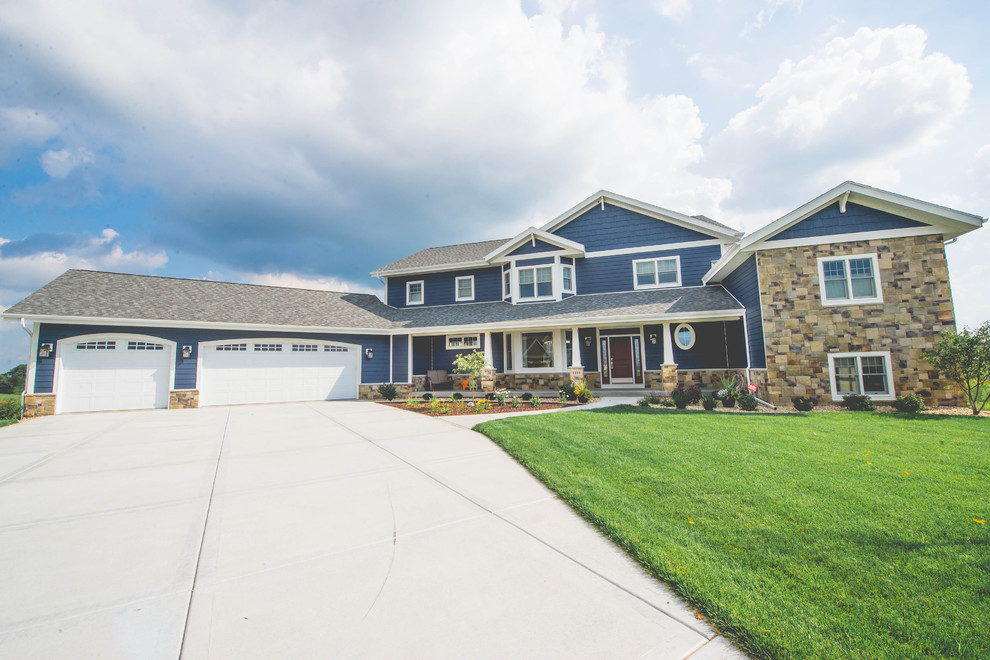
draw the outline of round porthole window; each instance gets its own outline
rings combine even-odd
[[[675,328],[674,335],[674,340],[676,345],[683,350],[687,350],[693,347],[696,338],[694,329],[688,324],[680,324]]]

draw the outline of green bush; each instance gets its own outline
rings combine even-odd
[[[529,401],[533,398],[533,394],[529,392],[526,392],[521,395],[522,400],[525,401]]]
[[[867,396],[858,394],[850,394],[844,396],[840,404],[841,407],[846,408],[851,411],[875,411],[876,407],[872,400]]]
[[[11,400],[6,400],[0,401],[0,419],[19,419],[21,414],[21,406],[19,401],[15,399]]]
[[[513,408],[517,408],[521,405],[519,397],[513,396],[511,400],[511,405]]]
[[[540,397],[537,395],[532,397],[531,402],[532,407],[536,408],[540,406],[542,402]]]
[[[433,394],[429,392],[427,392],[422,395],[422,400],[428,402],[434,398]]]
[[[792,398],[792,403],[794,408],[799,411],[806,412],[813,410],[818,401],[817,397],[810,397],[796,396]]]
[[[385,384],[380,384],[377,388],[378,393],[386,400],[390,401],[396,398],[397,394],[397,389],[395,385],[390,383]]]
[[[659,394],[651,392],[641,399],[637,401],[637,405],[644,406],[648,406],[652,404],[660,404],[662,399],[662,398]]]
[[[457,401],[459,401],[463,399],[463,395],[462,394],[458,392],[454,392],[451,396],[452,400]]]
[[[914,413],[927,409],[921,396],[914,394],[909,394],[896,397],[893,406],[897,411],[904,413]]]
[[[669,397],[665,397],[660,399],[659,404],[661,407],[668,408],[674,407],[675,405],[674,401]]]
[[[670,398],[678,409],[683,409],[693,401],[693,393],[687,389],[684,388],[682,384],[678,384],[678,386],[670,392]]]
[[[709,411],[714,410],[719,402],[718,398],[712,394],[707,394],[702,397],[701,402],[705,410]]]
[[[759,403],[754,395],[748,391],[738,394],[737,401],[741,409],[745,411],[754,411],[759,407]]]

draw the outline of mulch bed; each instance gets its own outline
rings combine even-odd
[[[443,413],[433,410],[428,403],[422,402],[412,405],[406,402],[379,402],[381,404],[434,417],[464,415],[479,415],[528,412],[537,411],[559,410],[561,406],[558,399],[552,402],[544,402],[538,407],[532,406],[530,402],[522,401],[518,407],[508,405],[501,406],[494,404],[488,408],[477,412],[475,407],[468,406],[469,400],[465,400],[458,403],[447,402],[451,412]],[[568,402],[567,407],[584,405]]]

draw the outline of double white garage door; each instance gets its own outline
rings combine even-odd
[[[356,398],[359,380],[357,347],[324,341],[266,339],[201,343],[199,347],[198,382],[199,406]],[[174,343],[155,338],[132,335],[69,338],[58,343],[56,377],[56,413],[155,408],[168,408],[171,383],[174,379],[176,348]]]

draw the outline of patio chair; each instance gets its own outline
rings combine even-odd
[[[446,370],[427,370],[427,387],[430,391],[445,390],[453,390],[453,382]]]

